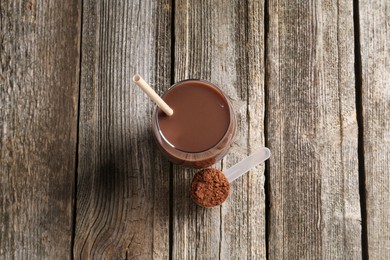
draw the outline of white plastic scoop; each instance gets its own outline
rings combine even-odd
[[[229,195],[230,189],[230,183],[247,172],[255,166],[265,161],[271,156],[271,152],[266,146],[257,150],[243,160],[223,172],[214,168],[208,168],[198,171],[192,180],[190,187],[191,196],[194,202],[200,206],[208,208],[220,205],[226,200]]]
[[[268,148],[264,147],[259,149],[238,163],[234,165],[230,168],[224,171],[223,172],[227,178],[230,183],[241,176],[247,172],[255,166],[263,162],[269,158],[271,154],[270,150]]]
[[[191,182],[190,189],[191,196],[194,202],[203,207],[212,207],[220,205],[227,199],[230,191],[230,183],[237,179],[255,166],[263,162],[269,158],[271,154],[270,150],[264,146],[230,168],[222,172],[214,168],[207,168],[197,172]]]

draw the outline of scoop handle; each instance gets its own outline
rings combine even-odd
[[[230,168],[224,171],[224,173],[230,183],[232,182],[239,177],[244,174],[255,166],[263,162],[269,158],[271,154],[270,150],[268,148],[264,147],[259,149],[238,163],[234,165]]]

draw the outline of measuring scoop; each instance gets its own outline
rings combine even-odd
[[[230,190],[230,183],[246,173],[255,166],[263,162],[269,158],[271,154],[270,150],[265,147],[259,149],[238,163],[223,172],[220,171],[214,168],[207,168],[197,172],[192,180],[190,187],[191,196],[195,203],[204,207],[212,207],[220,205],[225,201],[229,194]]]

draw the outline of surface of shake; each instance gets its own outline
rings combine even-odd
[[[156,129],[155,134],[161,149],[172,162],[198,168],[203,168],[213,164],[224,156],[230,146],[236,127],[234,113],[228,100],[219,89],[210,83],[199,80],[187,80],[178,83],[169,89],[162,97],[165,102],[172,108],[174,112],[172,116],[167,116],[159,109],[157,110],[155,126]]]

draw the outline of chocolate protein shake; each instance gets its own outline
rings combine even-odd
[[[168,116],[157,107],[153,117],[153,131],[159,146],[166,157],[173,163],[198,168],[204,168],[209,166],[221,159],[227,152],[230,147],[236,128],[236,123],[233,110],[229,101],[223,93],[217,87],[210,83],[202,80],[186,80],[173,85],[161,98],[172,108],[174,112],[172,116]]]

